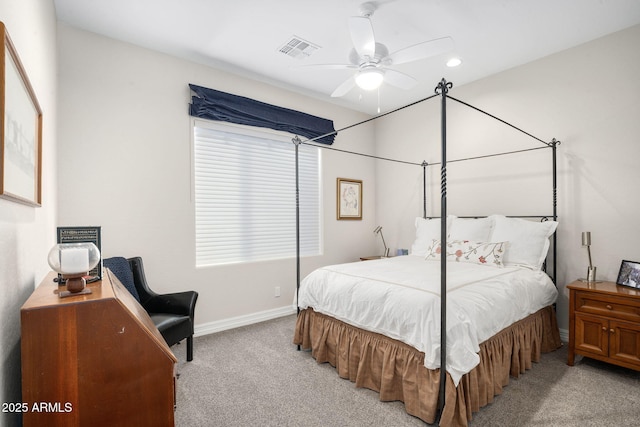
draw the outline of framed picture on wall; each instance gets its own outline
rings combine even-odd
[[[363,184],[361,180],[341,178],[337,178],[337,220],[362,220],[362,196]]]
[[[42,144],[42,113],[34,92],[8,34],[6,27],[0,21],[0,32],[2,51],[0,58],[0,68],[2,72],[0,78],[0,116],[2,123],[0,130],[0,197],[34,206],[41,206],[41,166]]]
[[[621,265],[616,283],[619,285],[627,286],[635,288],[640,288],[640,263],[638,262],[623,260]]]

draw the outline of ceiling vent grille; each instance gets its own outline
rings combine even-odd
[[[292,36],[292,38],[279,48],[279,52],[291,57],[299,59],[303,59],[308,57],[320,47],[314,44],[296,36]]]

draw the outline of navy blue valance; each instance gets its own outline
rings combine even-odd
[[[310,139],[324,135],[328,135],[315,141],[320,143],[329,144],[334,143],[335,133],[333,121],[293,110],[280,107],[243,97],[195,85],[189,84],[190,88],[196,94],[191,98],[190,115],[196,117],[210,120],[223,121],[239,124],[267,128],[284,131]]]

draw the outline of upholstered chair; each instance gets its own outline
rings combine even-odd
[[[187,338],[187,361],[193,361],[193,356],[194,312],[198,293],[194,291],[189,291],[165,294],[158,294],[151,290],[146,280],[142,258],[138,257],[129,258],[119,257],[114,257],[103,260],[103,266],[111,271],[147,312],[162,336],[170,347]]]

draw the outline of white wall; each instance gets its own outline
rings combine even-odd
[[[55,241],[56,185],[56,109],[56,46],[55,42],[56,18],[52,0],[0,0],[0,20],[5,24],[33,88],[43,113],[43,124],[42,207],[36,208],[0,199],[0,343],[2,349],[0,363],[0,402],[21,402],[20,367],[20,308],[49,269],[46,261],[48,252]],[[0,425],[18,425],[20,421],[19,414],[1,412]]]
[[[292,306],[296,280],[295,259],[195,269],[194,207],[191,197],[191,119],[188,115],[189,82],[335,120],[336,129],[366,119],[364,115],[257,82],[73,28],[61,23],[58,30],[59,53],[59,129],[60,189],[59,226],[92,225],[102,226],[103,257],[142,255],[150,284],[158,293],[193,289],[199,292],[196,316],[197,330],[213,322]],[[376,244],[374,211],[375,166],[373,160],[323,150],[322,154],[324,211],[324,256],[302,259],[302,277],[318,265],[356,260],[359,256],[371,254]],[[362,221],[336,221],[336,180],[337,176],[364,180],[364,217]],[[361,152],[374,152],[373,125],[365,125],[338,135],[334,147]],[[274,298],[275,286],[281,286],[282,297]]]
[[[592,255],[600,278],[615,281],[621,261],[625,259],[640,261],[640,228],[637,217],[640,201],[635,195],[640,176],[637,160],[640,156],[640,119],[640,78],[637,71],[640,67],[640,25],[467,85],[455,87],[455,70],[445,77],[454,84],[450,95],[499,117],[546,141],[556,138],[561,141],[558,151],[558,285],[560,290],[558,316],[561,329],[568,329],[568,311],[565,285],[585,275],[588,263],[586,251],[581,245],[581,231],[592,231]],[[472,161],[459,165],[448,164],[448,213],[461,215],[550,213],[552,202],[550,171],[550,149],[532,153],[487,161]],[[440,162],[440,99],[435,99],[376,122],[376,146],[380,155],[417,161]],[[388,229],[386,237],[392,247],[409,247],[413,238],[413,217],[421,215],[421,170],[378,164],[378,187],[376,208],[379,222]],[[493,153],[506,150],[540,146],[536,141],[529,142],[517,133],[450,100],[447,104],[449,159]],[[430,173],[429,215],[439,214],[440,193],[439,182],[440,167],[436,165]]]

